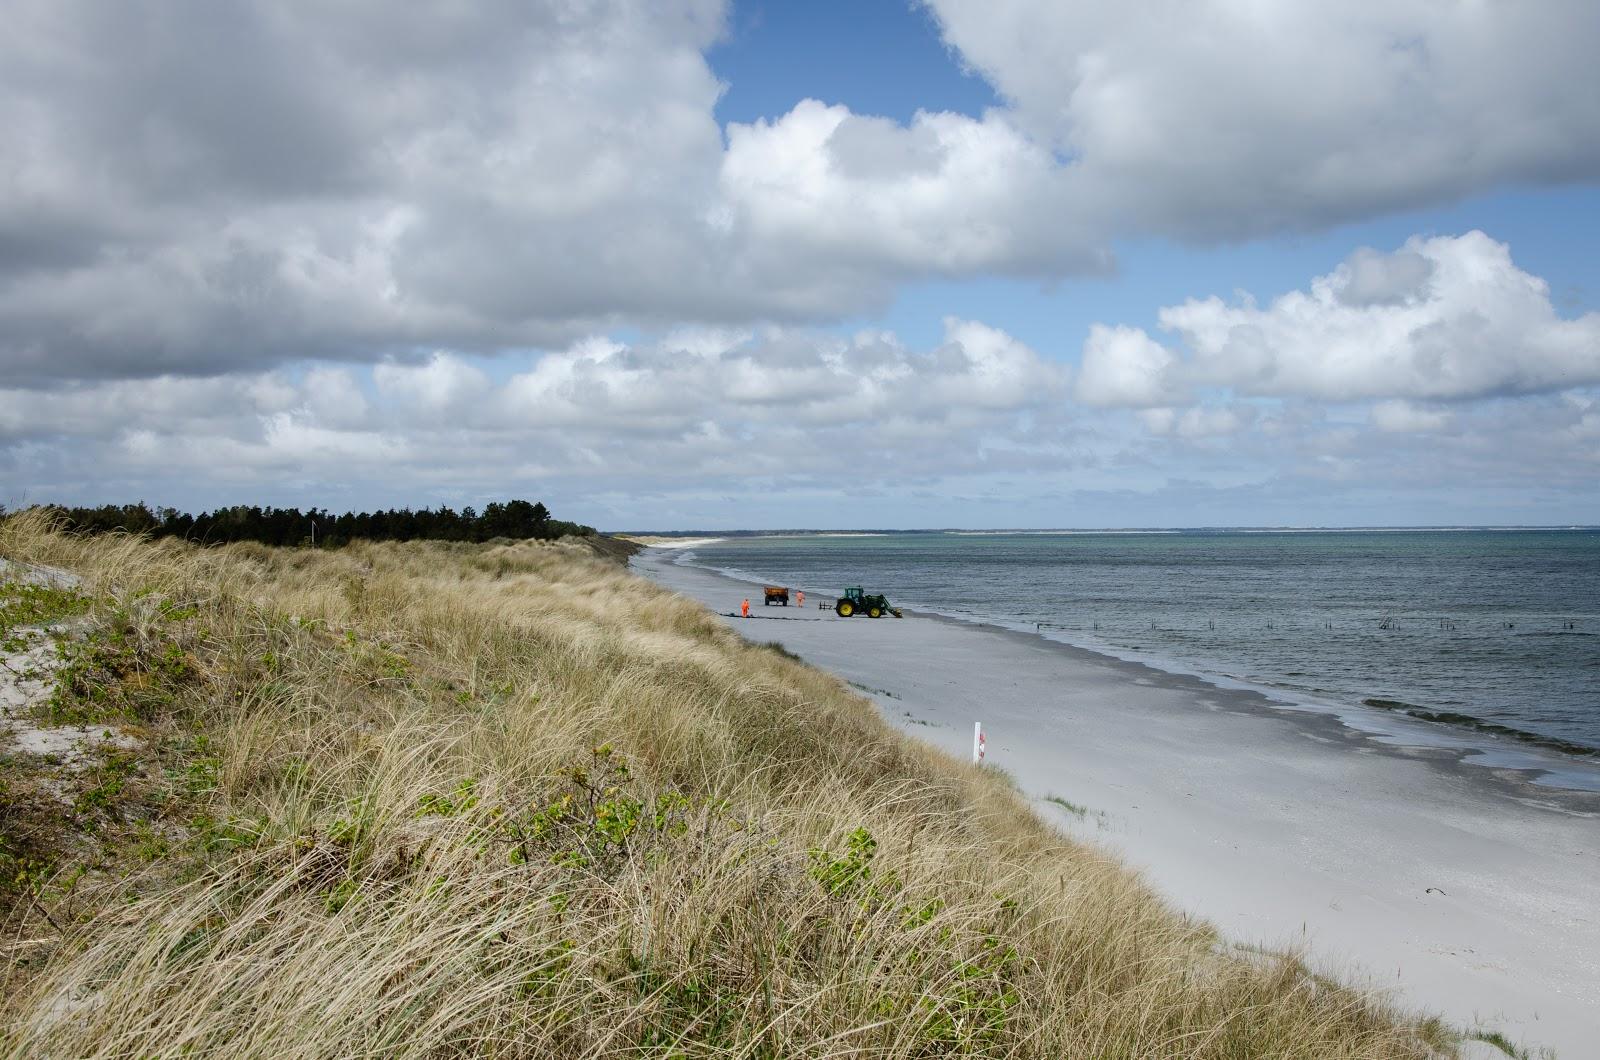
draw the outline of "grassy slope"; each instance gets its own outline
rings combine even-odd
[[[1003,783],[900,736],[834,678],[742,641],[700,608],[570,546],[360,545],[335,553],[62,538],[23,518],[0,526],[0,554],[81,572],[99,640],[76,639],[57,715],[115,723],[144,741],[112,799],[66,816],[80,838],[55,848],[53,875],[9,885],[6,1055],[105,1056],[940,1056],[1427,1057],[1449,1048],[1438,1025],[1409,1023],[1370,997],[1311,976],[1294,960],[1232,950],[1203,925],[1173,915],[1122,867],[1051,832]],[[71,862],[95,867],[72,881]]]

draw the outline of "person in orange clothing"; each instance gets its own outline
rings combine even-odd
[[[742,617],[747,618],[749,617],[750,609],[750,602],[748,598],[745,598],[742,603],[741,608]]]
[[[804,608],[805,595],[803,590],[797,590],[797,607]]]

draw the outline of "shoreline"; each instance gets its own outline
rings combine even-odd
[[[1352,746],[1401,758],[1447,766],[1464,776],[1498,788],[1508,797],[1533,800],[1545,808],[1600,819],[1600,768],[1592,785],[1568,786],[1552,782],[1588,765],[1586,760],[1564,761],[1568,756],[1540,747],[1480,747],[1471,733],[1445,730],[1432,739],[1419,732],[1414,738],[1351,722],[1350,718],[1363,708],[1327,703],[1311,706],[1288,701],[1286,692],[1240,680],[1131,657],[980,619],[965,619],[931,611],[906,609],[906,614],[1002,636],[1042,641],[1089,662],[1121,669],[1135,682],[1154,681],[1166,687],[1199,695],[1237,694],[1238,705],[1255,713],[1320,731],[1337,730],[1339,737]]]
[[[1474,717],[1471,724],[1450,723],[1426,716],[1437,712],[1407,704],[1382,709],[1366,701],[1348,702],[1244,679],[1153,653],[1134,653],[1103,644],[1086,644],[1068,638],[1064,630],[1046,627],[1030,631],[1020,619],[1014,626],[987,617],[955,615],[919,607],[904,607],[905,614],[961,627],[1042,641],[1092,661],[1124,665],[1161,680],[1197,682],[1206,691],[1239,692],[1257,697],[1264,713],[1317,726],[1331,719],[1353,740],[1366,740],[1373,750],[1402,757],[1448,763],[1455,768],[1476,772],[1485,783],[1500,786],[1509,797],[1530,799],[1572,812],[1600,816],[1600,752],[1583,753],[1564,750],[1560,739],[1509,728]],[[675,555],[671,561],[675,567],[697,570],[739,585],[758,587],[767,582],[747,572],[684,562]],[[778,617],[752,612],[753,619]]]
[[[1423,762],[1455,772],[1465,780],[1479,782],[1511,798],[1528,801],[1552,811],[1600,819],[1600,790],[1540,783],[1549,776],[1560,773],[1559,763],[1518,765],[1487,761],[1495,751],[1464,745],[1471,739],[1464,734],[1451,741],[1411,742],[1350,723],[1338,708],[1307,707],[1286,701],[1270,689],[1196,672],[1174,669],[978,619],[964,619],[924,610],[904,609],[907,615],[1026,642],[1038,640],[1085,662],[1121,670],[1134,684],[1154,683],[1171,690],[1202,696],[1226,695],[1236,697],[1233,707],[1258,716],[1305,727],[1312,738],[1323,737],[1348,744],[1352,749]],[[1513,758],[1522,753],[1522,748],[1507,748],[1504,753]]]
[[[729,624],[754,641],[775,641],[861,690],[902,730],[962,758],[969,754],[973,720],[985,722],[991,763],[1006,769],[1039,813],[1073,836],[1109,848],[1142,873],[1175,907],[1210,920],[1232,940],[1308,950],[1327,967],[1362,970],[1369,983],[1468,1028],[1480,1026],[1575,1057],[1587,1049],[1600,985],[1600,920],[1593,911],[1594,877],[1600,870],[1600,795],[1534,783],[1536,769],[1469,763],[1470,749],[1388,743],[1333,714],[1290,706],[1257,689],[1224,687],[1199,675],[1174,673],[1037,634],[921,611],[900,623],[756,614],[759,626],[731,617]],[[721,612],[732,610],[747,583],[709,569],[675,563],[671,554],[643,552],[634,569]]]

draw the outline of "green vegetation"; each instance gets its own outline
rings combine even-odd
[[[553,518],[543,502],[515,501],[488,503],[480,514],[470,506],[458,512],[448,507],[335,514],[328,511],[238,505],[192,515],[170,508],[152,508],[142,503],[88,507],[42,506],[31,510],[48,514],[62,531],[89,533],[126,532],[153,537],[175,537],[208,544],[249,541],[276,546],[313,544],[336,548],[357,540],[384,541],[437,540],[482,542],[497,538],[554,540],[566,536],[594,536],[593,527]]]
[[[55,724],[83,724],[115,720],[155,722],[183,708],[180,694],[187,682],[196,676],[193,648],[199,634],[191,621],[197,612],[191,607],[179,607],[171,601],[135,595],[126,606],[108,607],[95,627],[79,638],[63,639],[58,646],[60,664],[55,673],[55,687],[44,712],[46,720]]]
[[[1469,1037],[1474,1040],[1480,1041],[1493,1046],[1498,1049],[1513,1060],[1533,1060],[1533,1056],[1528,1050],[1518,1047],[1498,1031],[1475,1031]]]
[[[1435,1022],[1405,1017],[1374,996],[1314,977],[1296,958],[1241,950],[1167,908],[1120,865],[1045,826],[1003,780],[904,738],[835,678],[741,639],[705,611],[569,544],[356,543],[333,553],[60,534],[35,512],[0,523],[0,555],[78,571],[88,600],[65,644],[39,724],[89,720],[121,736],[71,766],[15,755],[0,766],[9,795],[65,823],[10,866],[2,1055],[662,1057],[1430,1057],[1449,1054],[1454,1039]]]
[[[10,578],[0,582],[0,649],[9,654],[26,650],[34,638],[29,633],[38,634],[44,628],[83,612],[88,607],[88,600],[74,590],[49,584],[37,584]]]
[[[1066,799],[1058,795],[1052,793],[1044,796],[1044,801],[1051,803],[1078,817],[1087,817],[1091,811],[1086,807]]]
[[[0,645],[5,653],[8,736],[28,735],[0,757],[0,916],[10,923],[36,916],[58,931],[98,899],[83,893],[109,883],[106,869],[140,848],[148,861],[171,850],[161,821],[189,805],[188,793],[174,788],[162,770],[182,774],[189,755],[173,738],[187,680],[193,676],[192,658],[182,643],[196,638],[195,611],[143,594],[133,594],[121,605],[49,582],[42,571],[24,571],[33,581],[0,581]],[[16,959],[26,968],[26,952]]]
[[[766,642],[760,646],[784,658],[796,662],[801,662],[803,661],[800,655],[788,649],[779,642]]]

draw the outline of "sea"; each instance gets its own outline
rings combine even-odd
[[[846,534],[804,533],[730,537],[682,548],[675,559],[745,579],[804,587],[816,599],[858,584],[899,606],[1024,631],[1164,669],[1262,690],[1288,702],[1406,717],[1447,732],[1475,734],[1500,746],[1523,746],[1600,765],[1600,528],[1561,529],[1049,531],[925,531]]]

